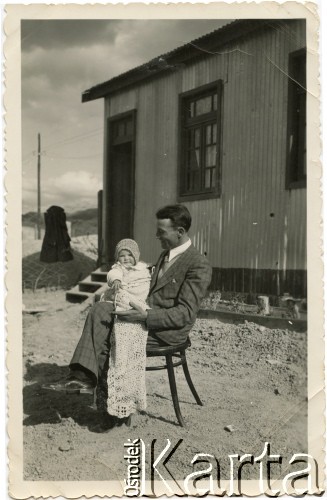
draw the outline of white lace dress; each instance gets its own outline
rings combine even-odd
[[[108,376],[108,397],[107,406],[109,414],[122,418],[128,416],[136,411],[144,410],[146,406],[146,395],[145,374],[146,354],[147,330],[143,322],[128,323],[115,318],[111,339]],[[141,266],[139,262],[137,272],[130,270],[123,277],[124,286],[116,295],[117,310],[130,309],[127,301],[132,300],[144,309],[149,309],[145,301],[148,294],[150,283],[150,273],[146,265]]]

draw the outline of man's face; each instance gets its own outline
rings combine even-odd
[[[160,240],[162,248],[168,250],[177,247],[180,243],[180,234],[179,229],[174,227],[170,219],[157,219],[157,226],[156,237]]]

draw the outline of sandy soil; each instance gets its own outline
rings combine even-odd
[[[182,479],[192,471],[191,460],[196,452],[211,453],[218,459],[222,469],[222,477],[229,477],[229,454],[262,453],[265,441],[271,442],[271,452],[281,454],[287,462],[294,453],[304,453],[307,448],[306,334],[284,330],[271,330],[252,323],[237,326],[222,323],[214,319],[202,319],[197,321],[191,334],[192,346],[188,351],[188,363],[193,381],[203,402],[203,407],[196,404],[185,381],[181,367],[177,368],[177,384],[182,413],[186,423],[185,429],[178,426],[174,412],[166,372],[146,372],[148,399],[147,413],[134,415],[131,427],[116,428],[105,434],[98,434],[92,430],[98,419],[91,395],[67,395],[41,389],[43,383],[59,379],[68,372],[67,366],[80,335],[88,308],[86,304],[70,304],[65,301],[64,292],[39,290],[34,293],[27,291],[22,295],[26,309],[39,307],[47,310],[39,314],[23,314],[24,388],[24,480],[66,481],[123,479],[126,474],[123,445],[127,438],[142,438],[147,447],[146,463],[149,464],[151,442],[156,439],[159,454],[169,438],[174,446],[179,439],[184,439],[168,465],[176,479]],[[256,469],[243,467],[244,478],[258,477]],[[230,432],[224,428],[231,425],[235,431]],[[275,475],[281,473],[275,465]]]

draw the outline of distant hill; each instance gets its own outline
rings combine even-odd
[[[82,210],[75,212],[71,213],[67,213],[67,220],[71,221],[72,225],[72,236],[80,236],[90,234],[98,234],[98,208],[93,208],[91,209]]]
[[[75,220],[79,220],[81,219],[85,221],[88,220],[92,220],[97,219],[98,208],[92,208],[90,209],[81,210],[79,211],[70,213],[66,213],[67,217],[67,220],[73,221]]]
[[[81,210],[74,212],[66,213],[67,221],[70,221],[72,224],[72,236],[81,236],[89,234],[98,234],[98,218],[97,220],[98,208],[92,208],[90,209]],[[22,226],[34,227],[37,222],[37,212],[29,212],[22,215]],[[41,217],[41,227],[44,227],[44,215],[42,212]]]
[[[29,212],[27,213],[22,215],[22,225],[25,226],[34,227],[34,226],[37,222],[37,213],[35,212]],[[42,228],[44,225],[44,216],[45,215],[41,214],[41,222]]]

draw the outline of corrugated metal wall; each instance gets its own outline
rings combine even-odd
[[[135,238],[140,242],[144,259],[154,262],[160,250],[159,244],[154,244],[155,222],[154,213],[158,207],[177,200],[178,124],[178,94],[219,79],[223,79],[222,193],[220,199],[186,202],[193,216],[192,239],[199,250],[206,253],[212,265],[218,269],[239,269],[244,274],[248,269],[274,271],[275,289],[280,279],[285,281],[287,271],[306,269],[306,189],[285,190],[287,121],[288,53],[305,46],[305,23],[300,21],[281,22],[279,26],[253,33],[234,45],[226,46],[217,53],[204,57],[195,63],[168,75],[151,81],[129,91],[110,98],[105,111],[111,116],[135,108],[137,113]],[[255,277],[257,284],[253,289],[260,292],[264,284]],[[237,288],[237,277],[229,286]]]

